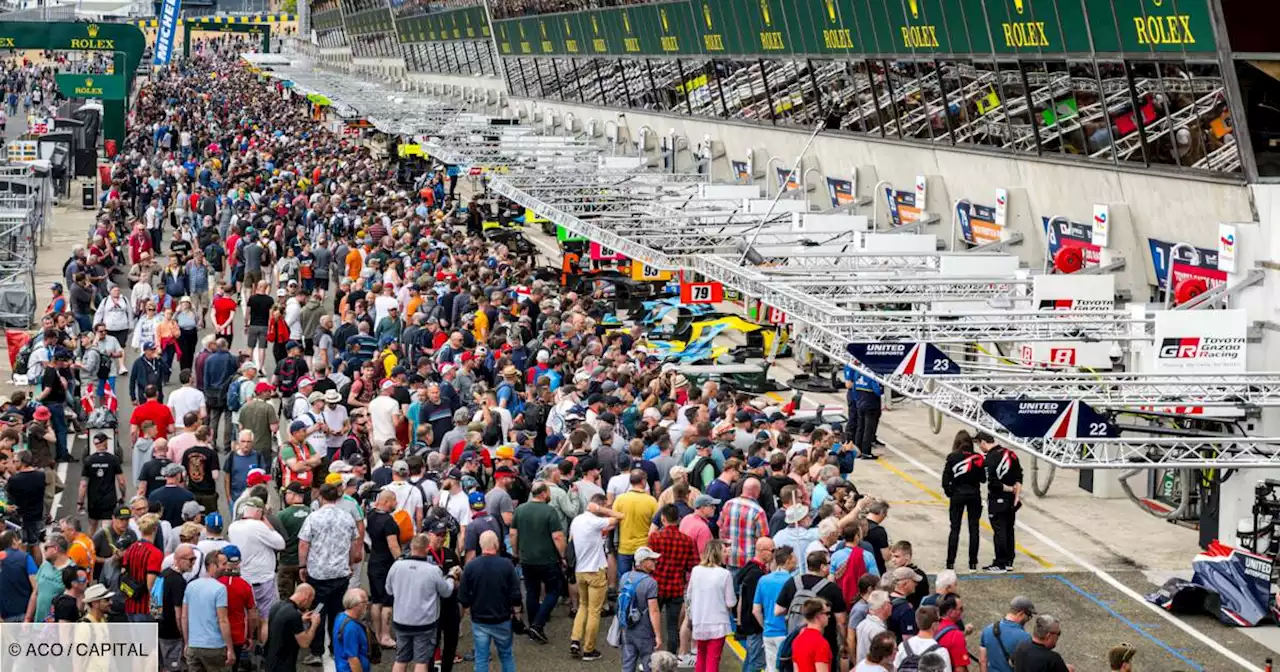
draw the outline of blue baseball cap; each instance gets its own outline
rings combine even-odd
[[[224,525],[223,517],[216,511],[206,515],[204,519],[204,524],[206,528],[213,530],[221,530]]]
[[[241,551],[238,546],[229,544],[221,549],[221,551],[229,562],[236,562],[240,561],[242,556]]]
[[[484,509],[486,504],[484,494],[479,492],[474,492],[469,495],[469,502],[472,510],[478,511]]]

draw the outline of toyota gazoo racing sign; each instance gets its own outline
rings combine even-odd
[[[1119,432],[1109,419],[1084,402],[1065,400],[990,399],[983,402],[982,409],[1015,437],[1029,439],[1043,438],[1048,439],[1081,440],[1116,437]]]
[[[1244,373],[1246,369],[1247,315],[1243,309],[1213,311],[1207,314],[1202,311],[1156,311],[1155,316],[1155,332],[1152,371],[1156,373]]]
[[[898,342],[860,342],[847,344],[847,352],[860,363],[878,375],[942,376],[959,375],[961,371],[960,366],[934,345],[926,343]]]
[[[1033,304],[1039,311],[1110,311],[1115,309],[1115,276],[1108,274],[1101,275],[1038,275],[1033,277]]]

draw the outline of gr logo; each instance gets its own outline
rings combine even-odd
[[[1161,344],[1158,356],[1162,359],[1191,359],[1199,356],[1201,338],[1197,337],[1187,337],[1185,338],[1163,338]]]

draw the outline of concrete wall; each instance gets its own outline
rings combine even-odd
[[[830,208],[824,176],[848,178],[855,168],[858,172],[858,194],[870,197],[878,180],[888,180],[897,190],[912,190],[917,175],[928,176],[927,210],[940,214],[942,223],[932,231],[949,240],[954,200],[965,198],[979,204],[994,205],[996,188],[1010,189],[1010,201],[1011,225],[1026,236],[1026,242],[1014,250],[1028,262],[1039,264],[1043,258],[1044,235],[1039,218],[1062,215],[1083,223],[1092,220],[1094,203],[1110,205],[1112,223],[1111,248],[1128,262],[1122,282],[1139,298],[1145,297],[1153,280],[1147,237],[1216,248],[1217,223],[1255,221],[1249,188],[1239,184],[1166,176],[1156,173],[1035,160],[1024,156],[1008,158],[981,153],[851,138],[821,136],[805,155],[804,167],[811,183],[818,183],[808,197],[820,208]],[[581,130],[592,117],[602,129],[606,121],[619,124],[630,141],[627,153],[634,153],[640,127],[649,126],[660,135],[676,134],[693,147],[707,136],[725,153],[711,164],[715,179],[732,180],[730,161],[744,161],[752,151],[757,183],[776,189],[775,166],[791,167],[809,137],[808,131],[765,128],[755,125],[631,111],[621,114],[615,110],[512,98],[510,109],[528,119],[528,105],[534,105],[543,115],[573,113]],[[684,151],[677,164],[681,170],[691,170],[692,158]],[[887,225],[884,206],[880,206],[881,224]]]

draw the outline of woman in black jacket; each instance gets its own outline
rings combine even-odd
[[[961,430],[954,437],[952,450],[946,460],[942,476],[942,488],[949,498],[950,528],[947,551],[946,569],[953,569],[958,549],[961,523],[967,509],[969,534],[968,552],[970,570],[975,571],[978,566],[979,528],[982,512],[982,485],[986,479],[982,453],[977,450],[975,441],[968,432]]]

